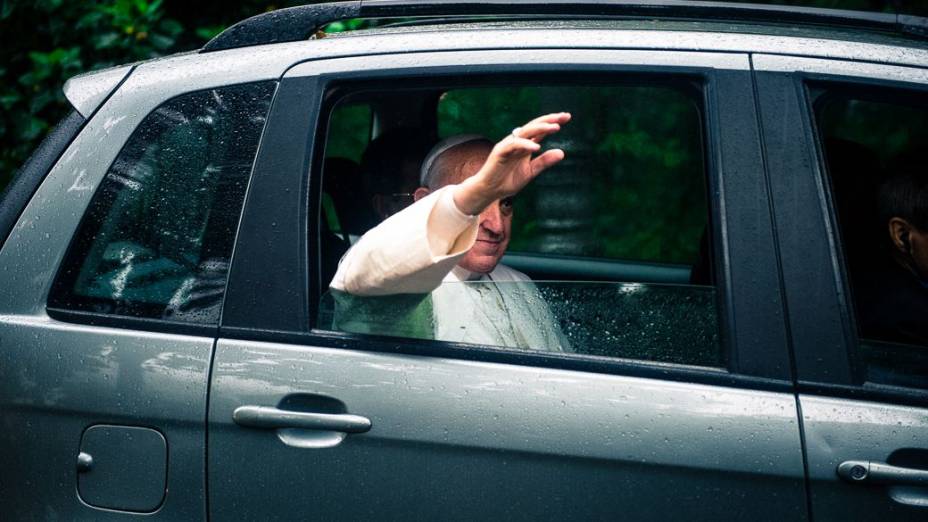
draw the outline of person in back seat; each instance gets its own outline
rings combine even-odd
[[[880,259],[857,283],[857,303],[862,337],[893,342],[928,345],[928,172],[917,167],[902,170],[899,174],[893,175],[880,186],[878,202],[880,219],[886,238]]]
[[[431,148],[434,141],[427,139],[422,129],[404,128],[394,128],[380,135],[369,144],[362,157],[361,166],[361,174],[370,203],[379,223],[414,202],[413,193],[418,186],[419,168],[424,158]]]

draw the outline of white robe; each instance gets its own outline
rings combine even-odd
[[[479,223],[477,217],[463,214],[453,202],[451,186],[446,186],[389,218],[365,234],[344,256],[330,285],[332,289],[356,296],[383,296],[401,294],[431,294],[432,334],[438,340],[482,344],[547,351],[569,351],[569,345],[537,288],[525,274],[500,264],[490,274],[474,274],[456,265],[475,243]],[[352,331],[378,332],[371,328],[360,328],[355,319]]]

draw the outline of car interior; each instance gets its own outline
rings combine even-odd
[[[669,339],[689,334],[694,340],[693,364],[720,365],[717,325],[700,86],[692,79],[643,77],[592,77],[566,82],[546,77],[506,77],[469,78],[467,82],[415,82],[416,87],[346,84],[331,88],[323,111],[325,135],[319,213],[319,288],[327,288],[343,255],[360,236],[390,214],[375,207],[378,196],[395,199],[394,211],[412,203],[411,193],[418,185],[418,166],[432,144],[455,134],[478,134],[497,141],[516,126],[544,113],[567,110],[574,119],[543,145],[564,148],[567,157],[515,197],[511,242],[502,263],[526,274],[539,286],[565,331],[577,323],[576,336],[589,340],[595,331],[610,331],[604,322],[620,324],[611,331],[672,329],[663,349],[671,350]],[[638,340],[611,338],[582,343],[591,354],[679,360],[679,354],[663,353],[652,335]],[[680,326],[674,318],[696,306],[706,318],[701,325]],[[332,302],[324,292],[317,327],[331,328]],[[615,292],[595,298],[600,288],[620,289],[621,312],[603,315],[601,311],[615,309]],[[401,166],[390,153],[419,156]],[[578,313],[575,303],[583,303],[596,314]],[[387,151],[373,151],[381,141],[393,141]]]
[[[533,94],[558,98],[560,93],[571,88],[558,86],[494,86],[486,88],[393,90],[389,92],[367,90],[340,96],[337,90],[330,94],[332,111],[329,115],[327,142],[323,169],[322,222],[321,241],[334,247],[324,256],[321,280],[326,284],[331,278],[331,269],[351,243],[351,238],[357,238],[379,221],[370,201],[371,195],[362,193],[372,184],[364,178],[360,163],[366,149],[373,140],[399,128],[407,129],[434,143],[452,134],[471,132],[482,134],[496,141],[506,133],[499,134],[501,124],[460,113],[467,105],[477,103],[487,90],[501,110],[498,118],[511,128],[536,113],[541,114],[559,103],[539,104],[537,100],[524,100]],[[518,235],[538,223],[517,228],[519,221],[537,220],[538,202],[517,200],[517,219],[506,263],[537,279],[573,281],[600,281],[711,285],[708,215],[704,184],[702,179],[688,182],[688,189],[703,187],[672,203],[676,208],[668,209],[662,225],[669,235],[680,235],[681,231],[671,231],[669,225],[676,213],[699,217],[699,223],[686,223],[685,236],[676,241],[684,245],[669,253],[654,249],[627,249],[626,256],[615,255],[598,245],[584,244],[581,231],[567,228],[576,243],[545,245],[518,240]],[[591,167],[595,163],[618,161],[623,143],[612,145],[603,140],[577,152],[585,156],[570,165],[574,170]],[[563,146],[570,157],[582,144],[579,138],[599,129],[581,129],[565,138],[553,136],[551,146]],[[628,209],[612,208],[610,220],[620,220],[623,213],[648,210],[645,205],[627,204]],[[562,133],[593,125],[583,121],[582,106],[573,121]],[[630,136],[639,140],[656,139],[648,128]],[[541,199],[553,190],[536,190],[532,196]],[[626,124],[634,131],[640,124],[632,116]],[[703,164],[689,170],[705,178]],[[393,193],[403,193],[402,181],[396,180]],[[611,145],[620,150],[619,155],[605,152]],[[613,134],[627,131],[617,124]],[[563,175],[564,169],[546,176]],[[654,197],[665,196],[655,189]],[[652,195],[642,191],[639,197]],[[655,152],[673,154],[672,150]],[[532,214],[523,220],[521,214]]]

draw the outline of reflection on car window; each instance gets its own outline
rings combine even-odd
[[[919,93],[881,89],[821,85],[814,87],[816,118],[834,196],[848,276],[854,299],[858,331],[862,340],[861,352],[867,364],[869,381],[901,385],[928,387],[928,308],[928,179],[922,158],[928,147],[928,97]]]
[[[501,344],[505,348],[536,349],[550,335],[560,346],[551,350],[590,355],[707,366],[722,366],[715,306],[716,293],[714,288],[705,286],[628,283],[596,283],[535,281],[531,283],[486,283],[448,282],[431,294],[404,294],[372,297],[354,296],[338,291],[328,291],[322,298],[318,323],[320,328],[356,333],[484,344],[485,330],[508,329],[502,337],[510,342]],[[458,302],[484,294],[492,296],[479,307],[460,307],[459,314],[436,314],[435,309],[443,299]],[[494,306],[495,293],[521,306],[507,308]],[[492,324],[480,317],[487,316],[496,320]]]
[[[652,77],[611,82],[592,76],[590,84],[546,85],[512,82],[478,87],[394,89],[382,92],[369,88],[334,99],[328,114],[326,156],[322,166],[319,268],[320,287],[333,289],[323,294],[316,327],[344,332],[433,340],[534,351],[634,359],[718,367],[727,363],[720,342],[709,216],[701,92],[698,82]],[[498,222],[478,211],[476,238],[486,241],[486,269],[473,260],[485,254],[463,254],[457,265],[422,269],[436,279],[423,286],[415,274],[393,270],[415,257],[424,241],[408,245],[403,241],[424,222],[415,217],[424,208],[423,216],[449,215],[428,201],[445,201],[442,190],[455,182],[437,182],[448,171],[467,179],[487,157],[494,144],[534,117],[568,111],[572,117],[543,141],[543,148],[562,148],[567,155],[513,197],[498,200]],[[362,153],[345,144],[367,143]]]
[[[178,97],[155,109],[137,128],[105,176],[72,245],[49,303],[55,307],[199,323],[217,323],[229,262],[229,258],[250,172],[274,87],[274,83],[260,83],[197,92]]]

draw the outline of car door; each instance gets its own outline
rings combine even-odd
[[[789,314],[795,356],[813,516],[819,519],[917,520],[928,516],[928,488],[924,488],[928,459],[928,405],[926,392],[925,347],[918,342],[882,339],[886,332],[874,334],[865,321],[873,304],[868,287],[874,282],[890,290],[881,311],[901,315],[916,305],[887,279],[881,280],[881,250],[888,245],[887,224],[880,221],[883,190],[898,172],[898,160],[916,150],[923,155],[928,75],[925,68],[834,60],[756,55],[754,59]]]
[[[208,468],[211,519],[567,519],[619,517],[632,520],[705,519],[805,519],[804,475],[795,400],[791,392],[785,333],[747,55],[719,53],[547,49],[544,53],[528,50],[417,53],[311,61],[294,66],[282,79],[256,165],[237,245],[213,367],[210,393]],[[497,347],[334,331],[316,319],[321,284],[318,278],[320,173],[328,95],[344,85],[398,86],[473,75],[508,77],[520,73],[685,76],[699,86],[718,284],[709,305],[720,326],[717,345],[723,364],[700,366],[618,358],[508,350]]]
[[[205,517],[205,419],[209,365],[218,325],[218,313],[235,230],[258,141],[280,71],[254,70],[227,76],[230,85],[217,84],[216,78],[202,71],[202,60],[189,56],[180,60],[140,65],[82,129],[37,190],[0,251],[3,290],[0,294],[0,404],[4,471],[0,480],[0,511],[7,520],[106,520],[146,516],[193,521]],[[229,67],[230,55],[216,61]]]

